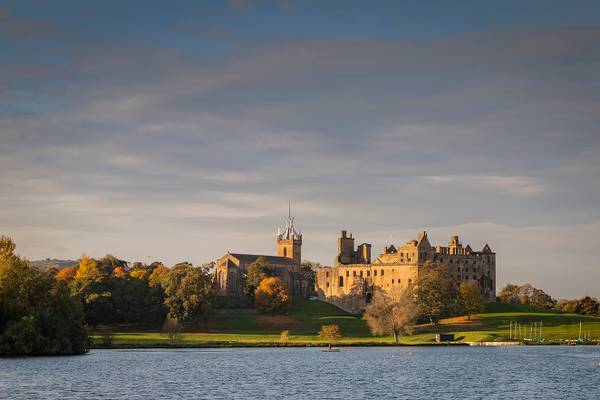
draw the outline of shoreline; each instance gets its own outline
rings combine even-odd
[[[209,343],[186,344],[149,344],[145,345],[141,344],[127,344],[107,346],[91,346],[90,350],[160,349],[187,349],[210,348],[284,348],[288,347],[301,348],[327,348],[329,344],[319,343],[277,343],[269,342],[247,343],[225,342],[207,342]],[[337,343],[332,346],[337,348],[348,347],[456,347],[502,347],[545,346],[563,346],[567,347],[578,346],[600,346],[600,343],[582,343],[574,344],[554,342],[541,343],[505,342],[452,342],[430,343],[398,343],[364,342],[358,342],[354,343]]]

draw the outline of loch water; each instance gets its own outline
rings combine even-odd
[[[243,348],[221,349],[143,350],[93,350],[84,356],[25,358],[0,358],[0,399],[86,399],[382,399],[600,399],[600,347],[525,346],[521,347],[404,347],[344,348],[339,352],[321,352],[319,348]]]

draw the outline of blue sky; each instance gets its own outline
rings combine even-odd
[[[425,228],[434,244],[445,244],[454,232],[477,250],[487,242],[498,254],[499,284],[532,282],[556,296],[599,295],[600,264],[594,258],[600,229],[600,3],[576,1],[301,2],[291,1],[155,2],[5,1],[0,7],[0,228],[16,240],[20,253],[30,258],[96,256],[111,253],[126,259],[201,262],[217,258],[226,251],[274,253],[274,235],[290,200],[304,235],[303,257],[329,265],[336,252],[337,231],[349,228],[360,241],[373,242],[375,254],[388,242],[403,243]]]

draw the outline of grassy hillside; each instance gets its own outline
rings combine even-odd
[[[349,314],[328,303],[316,301],[298,301],[286,314],[259,314],[241,313],[217,314],[206,324],[187,326],[185,332],[178,337],[177,345],[184,346],[229,345],[253,345],[273,343],[280,343],[280,332],[287,329],[290,333],[289,345],[323,344],[316,334],[322,325],[335,324],[340,326],[343,336],[340,344],[391,344],[394,340],[390,337],[373,337],[363,319],[359,316]],[[464,317],[453,318],[442,320],[438,326],[420,325],[413,336],[402,337],[401,342],[405,344],[418,344],[431,343],[436,332],[450,332],[455,334],[459,341],[509,341],[509,321],[517,322],[521,327],[521,336],[530,337],[532,323],[542,323],[542,335],[545,340],[575,339],[578,335],[580,321],[584,331],[589,331],[590,336],[595,339],[600,338],[600,318],[582,316],[574,314],[564,314],[550,310],[518,305],[491,303],[486,306],[485,312],[474,316],[470,322]],[[169,344],[168,337],[160,333],[160,327],[119,326],[107,328],[112,332],[114,346],[160,346]],[[100,344],[100,334],[93,335],[96,344]]]

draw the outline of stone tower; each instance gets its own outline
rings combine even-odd
[[[288,215],[285,219],[286,225],[283,233],[278,230],[277,239],[277,255],[283,257],[289,258],[295,261],[296,264],[300,265],[301,261],[302,234],[297,232],[294,227],[294,217],[291,216],[291,204],[288,202]]]

